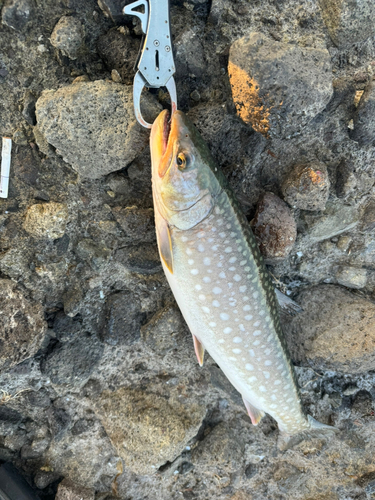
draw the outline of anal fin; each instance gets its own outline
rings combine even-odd
[[[252,405],[243,397],[243,401],[247,410],[249,416],[253,425],[258,425],[260,421],[265,414],[263,411],[258,409]]]
[[[193,333],[193,337],[194,347],[198,362],[200,366],[203,366],[204,356],[205,349],[203,345]]]

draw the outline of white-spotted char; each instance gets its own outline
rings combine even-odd
[[[274,288],[265,267],[254,237],[245,219],[202,138],[186,116],[178,110],[173,116],[169,127],[167,111],[159,115],[152,128],[151,139],[153,190],[158,245],[165,274],[184,317],[193,335],[195,348],[199,362],[203,364],[203,352],[207,350],[242,396],[253,423],[257,424],[265,412],[275,418],[281,430],[288,434],[323,426],[303,413],[293,369],[289,359],[280,326]]]

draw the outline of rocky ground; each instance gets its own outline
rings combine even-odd
[[[9,197],[0,201],[0,460],[15,463],[43,499],[204,500],[362,500],[375,498],[375,242],[375,83],[375,5],[372,0],[263,0],[172,0],[171,14],[179,105],[196,123],[229,180],[255,232],[276,285],[302,305],[303,313],[282,319],[307,412],[324,423],[333,424],[340,430],[335,437],[312,437],[281,453],[277,447],[278,427],[269,416],[253,428],[239,396],[208,355],[202,369],[195,360],[191,337],[169,290],[158,259],[153,222],[148,135],[134,120],[132,97],[133,67],[142,38],[139,21],[121,15],[124,0],[0,0],[0,135],[14,139]],[[169,100],[162,90],[144,97],[144,114],[151,121]]]

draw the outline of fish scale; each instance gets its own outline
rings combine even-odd
[[[151,132],[152,180],[156,230],[159,251],[164,271],[176,300],[193,336],[198,361],[202,364],[204,349],[208,351],[233,385],[240,392],[253,423],[257,424],[266,412],[276,419],[285,436],[308,430],[331,428],[320,423],[303,413],[297,384],[281,329],[274,288],[265,266],[254,236],[231,191],[202,138],[188,118],[180,111],[174,112],[169,128],[167,112],[163,111],[155,121]]]

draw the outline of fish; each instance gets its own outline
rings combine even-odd
[[[252,423],[256,426],[266,413],[274,417],[283,436],[293,436],[301,432],[334,428],[321,423],[303,412],[298,386],[281,327],[275,290],[251,229],[222,172],[213,157],[207,145],[189,118],[182,111],[175,111],[170,120],[168,110],[163,110],[152,125],[150,140],[153,199],[158,249],[165,274],[181,312],[192,334],[194,347],[199,364],[203,366],[204,354],[206,349],[231,383],[241,395]]]

